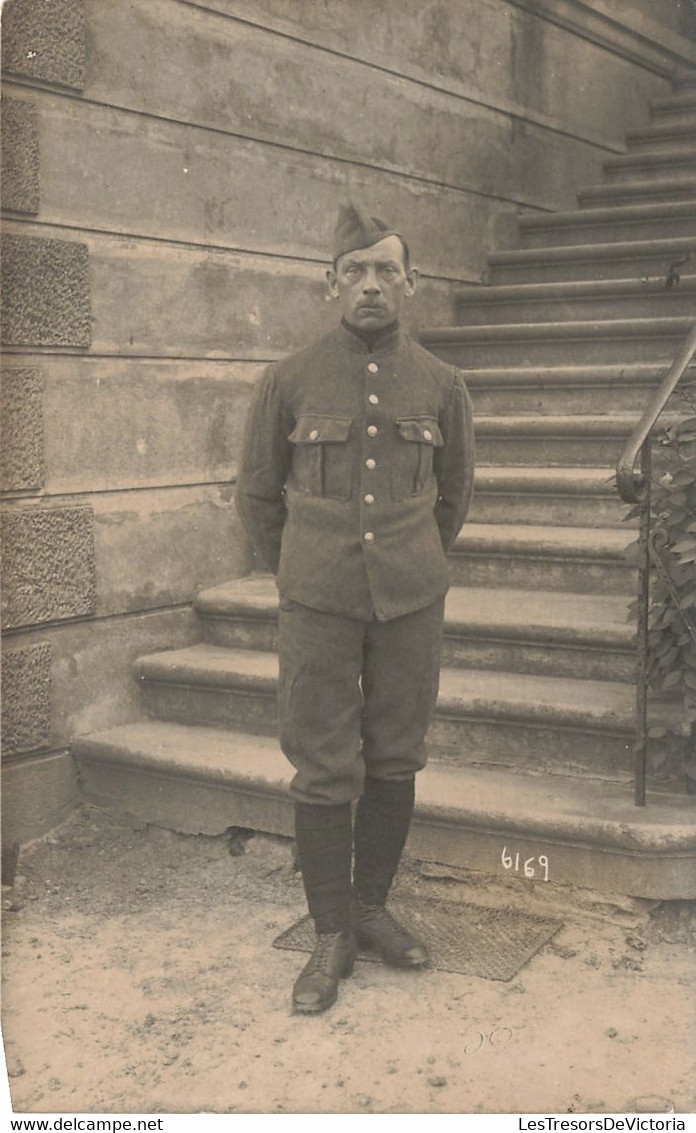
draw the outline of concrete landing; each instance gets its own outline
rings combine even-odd
[[[517,775],[483,767],[450,767],[433,762],[418,776],[418,800],[408,850],[417,859],[471,869],[502,877],[527,874],[526,881],[569,883],[603,892],[659,899],[696,897],[696,829],[690,802],[670,796],[650,796],[647,808],[635,808],[630,786],[568,777]],[[215,834],[235,825],[287,836],[292,834],[292,806],[286,790],[293,771],[273,739],[236,732],[147,720],[77,740],[74,746],[87,797],[102,806],[114,807],[143,821],[189,833]]]

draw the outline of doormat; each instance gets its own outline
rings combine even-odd
[[[563,922],[509,910],[428,899],[411,900],[399,898],[389,904],[390,910],[426,944],[430,953],[430,967],[437,970],[471,975],[490,980],[509,981],[563,926]],[[272,944],[277,948],[312,953],[314,946],[314,931],[310,916],[305,916],[278,936]],[[360,948],[356,958],[380,963],[380,957]]]

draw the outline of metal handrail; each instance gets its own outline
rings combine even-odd
[[[625,502],[640,505],[638,602],[637,613],[637,650],[635,729],[635,801],[637,806],[645,806],[648,726],[648,642],[650,595],[650,569],[657,552],[653,544],[654,536],[651,530],[651,446],[652,432],[669,399],[696,353],[696,324],[695,322],[669,371],[639,421],[625,446],[617,465],[616,477],[618,492]],[[640,459],[640,471],[635,470]]]
[[[625,446],[617,465],[616,477],[618,490],[621,497],[626,503],[640,503],[647,488],[643,474],[636,472],[635,466],[641,451],[656,423],[696,352],[696,322],[695,322],[674,362],[639,421]]]

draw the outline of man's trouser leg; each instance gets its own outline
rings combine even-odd
[[[309,609],[281,599],[279,618],[280,679],[279,684],[279,728],[281,747],[297,771],[289,789],[294,800],[297,848],[309,909],[318,933],[337,932],[348,926],[350,913],[352,840],[351,802],[362,793],[364,771],[360,750],[362,646],[366,623]]]

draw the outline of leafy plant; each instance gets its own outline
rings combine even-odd
[[[665,429],[660,439],[662,470],[653,479],[651,497],[652,542],[655,552],[652,565],[650,616],[648,642],[648,680],[654,691],[672,697],[681,709],[673,722],[652,724],[648,735],[659,739],[672,732],[682,737],[687,790],[696,794],[696,425],[695,404],[682,395],[688,407],[687,414]]]

